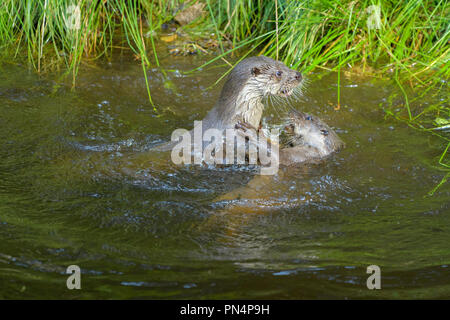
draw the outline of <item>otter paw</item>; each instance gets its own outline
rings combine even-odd
[[[242,130],[245,132],[250,129],[255,131],[256,133],[258,130],[250,124],[246,122],[240,121],[238,121],[235,125],[235,129]]]

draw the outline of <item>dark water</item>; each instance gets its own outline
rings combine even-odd
[[[352,78],[343,78],[341,110],[335,111],[329,102],[336,102],[336,74],[312,74],[305,99],[294,103],[295,107],[315,114],[334,127],[346,144],[346,148],[325,163],[283,170],[278,177],[262,180],[251,170],[177,167],[162,155],[153,155],[136,165],[136,155],[169,138],[175,128],[191,128],[194,120],[202,118],[215,102],[221,86],[207,89],[226,69],[219,66],[188,77],[179,72],[202,64],[196,57],[172,57],[162,61],[167,71],[168,80],[156,69],[148,72],[153,98],[160,113],[156,115],[148,101],[141,67],[135,62],[121,61],[80,70],[76,91],[55,79],[41,78],[19,66],[2,65],[0,76],[0,298],[266,298],[450,298],[450,187],[446,183],[431,197],[425,195],[444,177],[436,163],[445,145],[436,137],[416,131],[399,122],[384,118],[383,108],[402,108],[403,98],[389,81]],[[81,290],[67,290],[65,269],[74,263],[82,268]],[[367,290],[368,265],[380,265],[382,290]],[[412,108],[447,102],[439,95],[429,94],[412,103]],[[270,105],[265,114],[276,123],[282,110]],[[235,201],[217,201],[226,193],[241,196]],[[122,167],[140,168],[136,175],[126,175]],[[245,187],[249,181],[257,182],[250,187]]]

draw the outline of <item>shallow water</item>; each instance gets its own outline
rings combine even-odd
[[[227,69],[221,66],[188,76],[181,73],[203,63],[200,57],[162,57],[162,65],[168,70],[166,79],[158,69],[148,70],[152,94],[160,115],[154,113],[148,100],[141,66],[127,60],[81,69],[75,91],[56,79],[40,78],[22,66],[2,65],[0,72],[0,276],[0,298],[286,298],[450,298],[450,187],[446,183],[431,197],[425,196],[445,175],[436,165],[444,144],[436,137],[416,131],[399,122],[384,118],[383,108],[401,108],[404,99],[389,81],[343,77],[342,108],[336,112],[329,103],[336,101],[336,74],[311,74],[307,92],[302,101],[292,102],[295,107],[318,116],[335,128],[346,144],[346,148],[322,164],[283,169],[280,176],[260,181],[255,169],[176,167],[161,155],[139,164],[140,171],[130,177],[122,169],[136,160],[136,155],[169,138],[175,128],[191,128],[213,106],[221,87],[207,88]],[[74,263],[82,268],[82,290],[67,290],[65,269]],[[382,273],[382,290],[367,290],[368,265],[379,265]],[[443,97],[436,95],[429,99],[419,98],[412,106],[446,103]],[[270,105],[265,113],[271,123],[277,121],[284,110]],[[239,199],[218,201],[220,196],[239,189]],[[250,180],[263,188],[245,187]]]

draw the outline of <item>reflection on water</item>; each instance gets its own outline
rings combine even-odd
[[[319,116],[335,128],[347,147],[324,163],[293,168],[283,168],[277,177],[256,176],[257,169],[180,167],[171,164],[167,154],[146,154],[151,147],[168,139],[175,128],[191,128],[194,120],[201,119],[214,104],[220,88],[207,89],[226,69],[214,68],[189,76],[180,73],[202,63],[194,57],[172,57],[163,63],[170,71],[166,80],[158,70],[149,70],[152,96],[161,114],[155,115],[147,98],[141,66],[126,61],[84,69],[80,73],[76,92],[56,80],[40,78],[18,66],[2,66],[0,76],[0,279],[0,298],[403,298],[450,298],[449,201],[450,189],[444,184],[433,197],[424,197],[444,176],[435,166],[442,149],[441,141],[383,117],[382,106],[401,104],[401,96],[389,82],[369,79],[344,79],[341,95],[343,107],[337,112],[329,105],[336,100],[336,74],[312,74],[307,96],[294,107]],[[66,290],[64,269],[73,263],[82,267],[82,291]],[[372,292],[366,288],[366,266],[379,265],[382,271],[382,290]],[[265,114],[271,122],[278,122],[282,111],[271,105]],[[438,97],[417,100],[423,105],[438,103]]]

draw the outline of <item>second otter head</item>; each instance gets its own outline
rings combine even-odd
[[[281,62],[264,56],[257,56],[245,59],[236,66],[230,74],[229,79],[241,79],[242,86],[246,87],[254,93],[258,93],[261,97],[271,95],[286,97],[291,95],[295,88],[299,87],[302,83],[303,77],[301,73],[291,69]]]
[[[296,110],[291,110],[287,118],[287,122],[284,129],[288,137],[287,142],[288,146],[291,147],[302,145],[317,149],[320,156],[325,156],[339,150],[344,146],[343,142],[332,129],[319,118]]]

